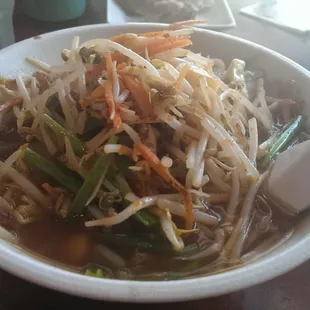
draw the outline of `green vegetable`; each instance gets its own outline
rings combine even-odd
[[[93,271],[92,270],[88,268],[87,270],[86,268],[85,275],[94,277],[103,278],[104,278],[104,274],[102,270],[98,268],[97,270]]]
[[[102,172],[105,168],[110,162],[113,155],[111,154],[101,154],[96,160],[93,166],[87,176],[82,186],[78,192],[70,208],[69,213],[71,215],[76,215],[81,213],[85,207],[88,200],[92,194],[96,187],[102,175]],[[114,144],[117,142],[118,138],[115,136],[108,141],[108,144]]]
[[[27,148],[25,152],[24,157],[27,163],[32,167],[34,167],[44,172],[50,176],[61,184],[68,190],[73,193],[78,192],[82,184],[79,180],[77,175],[73,173],[68,169],[58,164],[56,164],[46,159],[37,153],[32,150]]]
[[[158,218],[146,210],[142,210],[135,213],[132,217],[147,227],[153,226],[154,225],[158,223]],[[126,156],[117,155],[113,158],[115,159],[115,163],[120,173],[121,174],[125,177],[131,177],[131,172],[128,168],[128,167],[133,165],[133,162]],[[119,184],[115,181],[115,179],[117,172],[111,167],[108,172],[107,175],[107,179],[111,182],[112,182],[114,186],[120,190]],[[124,209],[132,203],[124,198],[122,205],[121,203],[121,208]]]
[[[157,217],[152,214],[146,210],[142,210],[137,212],[137,213],[133,215],[133,218],[140,222],[147,227],[149,227],[158,223]],[[131,160],[126,156],[115,156],[115,163],[120,173],[121,174],[126,177],[130,177],[131,173],[129,169],[127,168],[132,165],[133,165]],[[107,177],[114,185],[114,186],[120,190],[119,184],[115,181],[115,177],[117,172],[111,167],[108,172]],[[124,209],[132,203],[124,198],[122,205],[121,203],[121,208]]]
[[[187,257],[201,250],[201,246],[196,243],[191,244],[185,247],[181,252],[177,252],[172,248],[171,244],[164,239],[160,237],[155,237],[155,239],[150,239],[149,235],[144,234],[137,236],[130,235],[122,233],[114,233],[109,231],[105,231],[99,235],[100,240],[104,243],[109,245],[112,247],[118,247],[123,249],[127,248],[132,249],[136,249],[141,252],[157,254],[162,254],[172,256],[180,256]]]
[[[157,217],[156,217],[152,214],[147,211],[143,210],[142,210],[138,212],[132,217],[135,219],[140,222],[147,227],[153,226],[154,225],[158,223]]]
[[[125,234],[114,234],[110,232],[105,232],[100,235],[103,242],[107,243],[115,247],[115,246],[123,248],[133,248],[143,252],[161,254],[167,254],[174,255],[176,252],[172,249],[171,245],[163,240],[154,240],[150,241],[145,238],[139,237],[130,236]]]
[[[81,57],[83,62],[86,63],[90,63],[91,55],[93,58],[92,64],[100,64],[102,60],[102,56],[96,51],[94,47],[88,47],[90,48],[84,47],[82,47],[79,52],[79,53]]]
[[[127,178],[130,178],[131,176],[131,172],[129,169],[129,167],[134,165],[134,162],[127,156],[126,156],[119,155],[115,156],[115,163],[121,175],[122,175]]]
[[[106,268],[105,269],[97,267],[98,266],[89,266],[91,267],[87,267],[85,271],[85,275],[100,278],[112,278],[113,276],[113,275],[112,271]]]
[[[123,280],[128,280],[132,278],[132,274],[130,270],[126,268],[123,268],[116,270],[115,273],[116,278]]]
[[[135,219],[147,227],[153,226],[154,225],[158,223],[158,221],[157,217],[145,210],[141,210],[134,214],[133,217]],[[121,205],[123,209],[124,209],[130,205],[132,203],[129,201],[124,199],[123,204]]]
[[[304,117],[299,115],[298,117],[294,119],[284,127],[282,132],[278,135],[278,137],[274,139],[273,143],[265,156],[258,162],[258,166],[260,170],[264,170],[269,166],[270,162],[274,160],[278,153],[283,151],[287,149],[290,145],[291,141],[297,136],[301,129]]]
[[[70,183],[65,184],[56,178],[59,182],[72,192],[78,194],[71,205],[72,214],[78,214],[82,211],[88,199],[94,190],[91,186],[92,184],[96,185],[100,178],[102,169],[98,170],[100,163],[104,167],[112,155],[107,155],[95,155],[95,163],[89,174],[93,182],[89,179],[86,185],[87,178],[84,183],[83,186],[78,193],[79,188],[74,191],[72,187],[76,188],[76,184],[71,185]],[[44,114],[43,117],[44,124],[53,131],[57,137],[62,138],[66,135],[69,139],[76,155],[83,156],[86,152],[83,142],[73,134],[64,128],[46,114]],[[145,210],[141,210],[134,215],[133,217],[147,227],[149,227],[159,222],[157,218],[152,214]],[[128,157],[124,156],[115,156],[115,162],[121,174],[127,177],[131,174],[128,168],[132,163]],[[110,168],[106,176],[111,182],[115,177],[116,171]],[[55,102],[58,98],[57,94],[49,98],[50,103]],[[130,205],[129,201],[124,200],[123,209]],[[45,173],[47,173],[51,175],[52,169]],[[43,156],[41,160],[45,160]],[[72,210],[78,210],[75,212]],[[61,174],[60,177],[62,179]]]
[[[56,136],[60,139],[66,136],[68,137],[71,143],[73,149],[76,155],[81,157],[82,156],[86,153],[85,147],[82,141],[78,138],[72,133],[60,125],[49,116],[45,113],[42,118],[42,121],[43,119],[45,125],[53,131]]]

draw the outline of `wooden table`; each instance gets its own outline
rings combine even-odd
[[[178,303],[159,305],[147,305],[148,309],[175,309],[242,310],[310,310],[310,261],[296,269],[278,278],[263,284],[241,291],[220,297],[184,303]],[[126,309],[129,304],[120,304],[87,300],[55,292],[24,281],[3,271],[0,271],[0,310],[31,309],[55,309],[66,304],[70,305],[71,309],[116,309]],[[271,26],[265,25],[237,14],[238,9],[243,6],[255,2],[251,0],[230,0],[233,9],[238,23],[237,27],[226,32],[254,41],[272,48],[293,59],[309,69],[310,65],[310,51],[307,37],[299,37]],[[49,23],[34,21],[22,15],[20,1],[16,0],[16,7],[14,17],[15,36],[17,41],[42,33],[74,26],[101,22],[105,22],[105,6],[104,1],[88,1],[87,11],[81,18],[71,21],[60,23]],[[145,309],[145,305],[135,305],[135,309]]]

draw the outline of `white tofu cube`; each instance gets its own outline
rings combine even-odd
[[[266,194],[277,204],[290,214],[297,214],[303,211],[310,206],[310,140],[308,140],[299,144],[284,152],[278,155],[272,168],[266,184]]]

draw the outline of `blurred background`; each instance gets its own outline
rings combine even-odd
[[[262,1],[256,0],[52,0],[0,0],[0,48],[4,47],[18,41],[47,32],[77,26],[100,23],[120,23],[144,21],[167,22],[189,19],[208,19],[208,24],[200,26],[227,33],[256,42],[273,49],[296,61],[305,67],[310,69],[310,57],[309,40],[310,20],[307,14],[310,4],[309,0],[266,0]],[[138,6],[138,10],[132,10]]]

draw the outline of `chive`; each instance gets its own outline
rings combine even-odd
[[[180,252],[176,252],[172,247],[165,239],[158,237],[152,240],[146,235],[135,236],[122,233],[113,233],[109,231],[105,231],[99,235],[101,241],[108,244],[112,247],[129,248],[136,249],[142,252],[157,254],[162,254],[172,256],[182,256],[186,257],[201,250],[201,247],[196,243],[188,245]]]
[[[158,218],[146,210],[140,210],[135,215],[134,213],[133,218],[144,225],[144,226],[149,227],[154,225],[158,223]],[[131,173],[128,167],[132,165],[132,161],[126,156],[122,156],[118,155],[114,157],[115,159],[115,163],[120,173],[121,174],[126,177],[131,177]],[[107,175],[107,178],[112,182],[114,186],[120,190],[119,185],[115,180],[115,177],[117,172],[112,168],[110,168]],[[132,203],[124,198],[122,205],[121,203],[121,208],[124,209]]]
[[[85,147],[82,141],[72,133],[64,128],[46,114],[43,115],[43,120],[46,126],[47,126],[54,132],[56,136],[61,137],[66,135],[69,139],[71,143],[73,149],[75,153],[79,156],[83,156],[86,152]],[[124,156],[117,155],[115,158],[115,162],[118,169],[120,173],[126,177],[130,176],[131,173],[128,167],[132,165],[132,161],[128,157]],[[137,212],[133,217],[147,227],[154,225],[158,222],[157,218],[152,214],[145,210],[140,210],[142,211]],[[85,208],[80,205],[83,204],[82,195],[84,196],[86,194],[86,190],[91,188],[85,185],[82,192],[76,196],[76,198],[73,202],[71,209],[72,210],[77,208],[77,210]],[[96,161],[90,173],[92,176],[93,170],[99,174],[102,170],[99,171],[94,167],[101,157],[105,164],[107,161],[103,159],[109,156],[104,154],[100,156],[96,157]],[[111,180],[115,179],[115,173],[117,172],[110,168],[107,174],[107,179]],[[54,95],[49,98],[50,102],[55,102],[56,98],[58,101],[58,97],[56,93],[56,96]],[[123,208],[129,206],[130,202],[125,200]],[[75,204],[80,204],[79,208],[73,206]],[[67,184],[59,183],[63,184],[67,189]],[[76,201],[77,198],[80,202]],[[86,199],[85,205],[87,201]],[[76,211],[79,213],[80,211]],[[73,192],[76,193],[77,191]]]
[[[88,276],[100,278],[113,278],[113,273],[110,269],[106,268],[100,268],[96,266],[92,266],[92,265],[88,267],[85,270],[84,274]]]
[[[154,225],[158,223],[157,217],[156,217],[152,214],[145,210],[141,210],[135,214],[133,218],[140,222],[147,227],[153,226]]]
[[[74,215],[81,214],[86,205],[87,202],[90,197],[95,189],[102,175],[102,172],[106,166],[110,161],[113,155],[111,154],[103,154],[98,156],[93,166],[87,176],[83,184],[76,195],[72,204],[69,211],[69,215]],[[110,138],[107,144],[114,144],[117,142],[118,138],[115,136]]]
[[[114,157],[115,163],[119,171],[119,173],[126,177],[130,178],[131,176],[131,171],[127,168],[132,165],[133,165],[132,161],[126,156],[117,155]],[[144,225],[144,226],[149,227],[154,225],[158,223],[158,220],[156,216],[146,210],[140,210],[135,215],[134,213],[133,218]],[[120,190],[119,185],[115,180],[116,175],[117,171],[111,167],[108,172],[107,174],[107,178],[111,182],[112,182],[114,186]],[[121,203],[121,208],[124,209],[132,203],[124,198],[122,205]]]
[[[124,177],[129,178],[131,177],[131,172],[129,168],[130,166],[134,165],[133,161],[126,156],[118,155],[116,156],[115,157],[115,163],[119,171]]]
[[[73,174],[70,170],[58,164],[53,163],[32,150],[27,148],[25,152],[24,157],[27,163],[32,167],[34,167],[44,172],[50,176],[61,184],[68,190],[73,193],[78,192],[82,184],[79,180],[77,175]]]
[[[123,248],[129,248],[136,249],[142,252],[161,254],[170,255],[174,255],[176,252],[172,249],[171,245],[163,240],[150,241],[141,237],[130,236],[125,234],[114,234],[110,232],[105,232],[100,235],[103,242],[107,243],[114,247],[117,246]]]
[[[149,227],[154,225],[158,223],[158,220],[156,216],[145,210],[141,210],[139,211],[133,215],[133,218],[143,224],[144,226]],[[125,199],[124,200],[121,206],[124,209],[130,205],[131,203],[131,202]]]
[[[258,162],[258,166],[260,170],[265,170],[274,159],[275,159],[279,152],[281,152],[287,149],[290,145],[290,143],[294,138],[300,132],[304,118],[303,116],[299,115],[298,117],[294,119],[284,127],[282,131],[278,136],[278,137],[274,139],[273,143],[265,156]]]
[[[63,127],[46,114],[44,114],[42,118],[43,120],[45,125],[52,130],[57,137],[61,139],[65,136],[67,136],[68,137],[70,141],[75,154],[81,157],[82,156],[86,153],[85,147],[82,141],[72,133]]]

